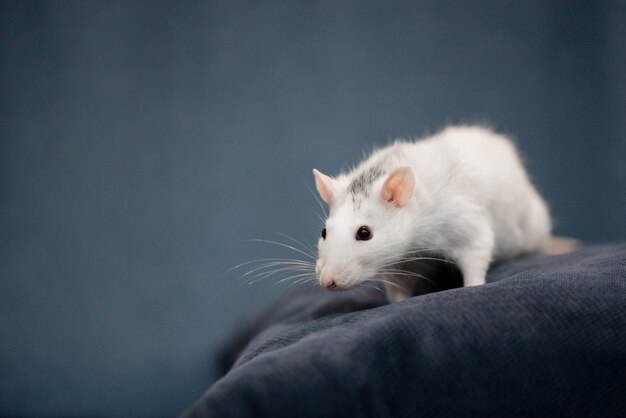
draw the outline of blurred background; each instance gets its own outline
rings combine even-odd
[[[191,405],[216,378],[211,356],[236,325],[288,288],[269,280],[251,284],[230,267],[261,257],[300,257],[283,247],[248,241],[257,238],[290,242],[276,233],[284,233],[313,246],[323,225],[312,210],[320,212],[313,195],[312,167],[332,175],[359,161],[364,151],[398,136],[413,137],[432,133],[450,123],[485,123],[514,136],[534,180],[552,207],[557,233],[597,244],[626,238],[626,1],[379,1],[247,2],[230,0],[173,2],[5,1],[0,2],[0,416],[172,416]]]

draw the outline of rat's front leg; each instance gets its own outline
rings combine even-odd
[[[486,283],[486,274],[490,263],[492,259],[493,249],[494,244],[493,233],[489,230],[485,230],[478,239],[474,238],[472,246],[461,249],[456,256],[458,266],[463,275],[463,283],[464,287],[481,285]]]
[[[486,283],[486,274],[490,260],[482,258],[475,258],[471,260],[467,260],[462,262],[459,262],[459,266],[463,276],[463,283],[464,287],[482,285]]]
[[[483,248],[468,250],[459,258],[458,265],[463,275],[463,286],[478,286],[486,283],[487,273],[491,259],[492,247]]]

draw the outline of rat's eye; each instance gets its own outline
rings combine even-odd
[[[321,236],[323,240],[324,239],[325,241],[326,237],[326,228],[323,228],[321,232]]]
[[[371,231],[368,226],[361,226],[357,231],[356,236],[356,240],[363,240],[363,241],[371,239],[372,236]]]

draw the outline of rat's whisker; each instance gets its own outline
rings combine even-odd
[[[416,257],[401,259],[401,262],[423,261],[431,260],[450,264],[455,264],[457,263],[451,260],[435,257],[429,257],[419,256],[417,257]]]
[[[299,273],[301,274],[290,275],[292,276],[285,277],[277,281],[276,284],[278,284],[282,283],[286,281],[290,281],[294,279],[303,278],[303,277],[308,279],[309,277],[310,279],[311,275],[310,273]]]
[[[307,286],[312,284],[316,284],[316,281],[314,277],[305,277],[300,279],[292,281],[288,286],[286,290],[290,290],[300,286]]]
[[[374,283],[374,280],[368,280],[363,283],[362,282],[362,286],[368,289],[373,289],[383,294],[386,292]]]
[[[321,201],[315,192],[307,185],[306,186],[307,188],[311,194],[312,194],[319,206],[322,211],[322,212],[327,219],[328,215]],[[324,219],[321,220],[324,222]]]
[[[286,238],[299,245],[311,255],[315,256],[316,252],[310,247],[301,241],[293,237],[283,233],[279,232],[274,232],[277,234],[282,237]]]
[[[406,293],[408,289],[405,287],[397,283],[384,279],[378,279],[380,282],[385,283],[400,290],[404,293]]]
[[[457,263],[451,260],[441,258],[425,256],[423,257],[418,256],[416,257],[404,258],[396,259],[392,259],[382,260],[383,262],[382,267],[385,268],[390,266],[406,264],[415,262],[424,261],[435,261],[449,264],[456,265]]]
[[[325,221],[325,219],[321,216],[313,209],[309,207],[306,208],[309,209],[312,213],[316,215],[317,219],[318,217],[319,219],[323,224]]]
[[[310,272],[314,271],[313,267],[309,266],[294,265],[284,264],[272,265],[272,263],[266,263],[266,264],[256,267],[250,270],[238,277],[238,280],[244,279],[250,276],[253,278],[262,278],[268,276],[274,275],[285,271],[302,272],[306,271]]]
[[[313,274],[312,269],[297,269],[289,267],[284,267],[282,268],[278,268],[263,272],[259,273],[252,278],[251,284],[261,280],[286,272],[290,272],[304,274]]]
[[[313,255],[309,254],[302,250],[290,245],[283,243],[275,241],[264,239],[252,239],[249,241],[256,242],[266,243],[283,247],[289,249],[307,257],[315,261],[316,261],[316,259]]]
[[[316,282],[317,280],[315,276],[315,275],[312,274],[307,277],[302,278],[295,281],[295,283],[302,283],[306,281],[314,281]]]
[[[395,254],[385,257],[381,257],[381,260],[398,260],[415,257],[420,256],[419,254],[424,253],[430,253],[444,250],[441,248],[422,248],[424,249],[414,250],[410,251],[399,257]],[[424,257],[432,257],[432,254],[425,254]]]
[[[272,262],[274,263],[265,263],[261,265],[250,270],[242,275],[241,278],[246,277],[256,272],[268,269],[272,269],[273,272],[275,268],[288,269],[314,270],[314,266],[305,265],[294,263]]]
[[[282,283],[291,280],[296,279],[300,280],[303,278],[308,279],[312,277],[310,272],[305,272],[307,273],[302,273],[294,274],[290,276],[286,277],[281,278],[283,279],[278,280],[278,283]]]
[[[438,288],[437,284],[431,279],[421,274],[414,272],[403,270],[382,270],[383,274],[387,274],[395,276],[407,277],[412,278],[420,278],[426,281],[431,284],[434,288]]]
[[[228,270],[228,272],[232,271],[245,266],[256,263],[270,262],[274,262],[281,263],[279,262],[292,263],[298,263],[298,264],[314,266],[314,263],[304,260],[293,259],[283,258],[264,258],[262,259],[256,259],[241,263],[235,266]]]

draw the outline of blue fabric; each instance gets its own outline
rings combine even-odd
[[[554,257],[540,256],[512,261],[491,268],[488,285],[471,288],[460,288],[420,296],[392,305],[385,304],[380,295],[366,293],[336,294],[311,290],[279,300],[243,333],[255,333],[230,370],[184,416],[191,417],[343,417],[366,416],[392,417],[525,416],[626,416],[626,244],[616,245],[587,247],[568,255]]]

